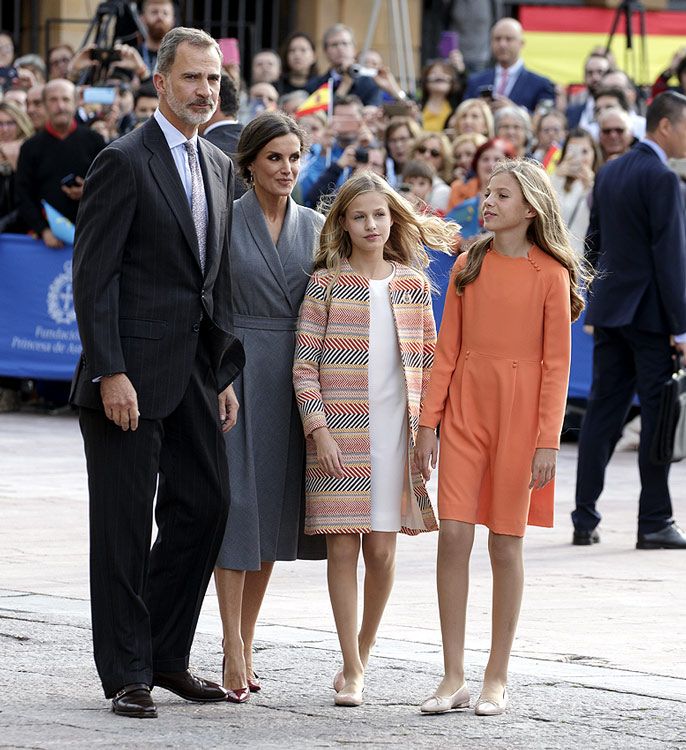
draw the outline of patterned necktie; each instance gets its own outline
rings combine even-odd
[[[198,242],[200,263],[203,273],[205,269],[206,253],[207,219],[205,207],[205,199],[202,175],[197,156],[197,150],[195,144],[191,141],[186,141],[184,144],[187,154],[191,177],[191,211]]]
[[[501,73],[498,89],[496,93],[499,95],[504,96],[506,91],[509,77],[508,70],[504,68]]]

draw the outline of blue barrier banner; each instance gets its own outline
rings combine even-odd
[[[0,375],[24,378],[54,380],[71,380],[81,351],[72,296],[72,247],[54,250],[46,247],[43,242],[23,235],[1,234],[0,239]]]

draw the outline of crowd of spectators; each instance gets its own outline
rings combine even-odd
[[[203,134],[232,155],[241,127],[263,110],[281,110],[296,117],[310,137],[310,150],[304,155],[294,199],[312,208],[359,170],[374,170],[423,209],[443,216],[458,210],[465,201],[479,200],[494,163],[510,156],[529,156],[541,161],[552,177],[579,253],[583,252],[595,175],[604,163],[628,151],[645,133],[645,107],[650,97],[669,87],[673,77],[680,92],[686,84],[686,49],[680,49],[649,91],[641,91],[605,49],[591,48],[582,68],[583,85],[566,88],[525,67],[521,56],[525,33],[516,19],[502,18],[490,28],[492,66],[476,70],[468,66],[482,66],[455,49],[446,57],[430,60],[419,74],[416,91],[403,91],[382,56],[373,49],[360,54],[351,28],[337,23],[324,32],[319,56],[316,41],[303,32],[290,33],[280,50],[260,49],[243,69],[235,63],[225,65],[219,108]],[[17,54],[11,34],[0,31],[0,232],[32,233],[51,247],[60,247],[45,218],[43,200],[74,222],[85,176],[94,157],[105,145],[144,123],[154,113],[158,101],[153,76],[160,39],[176,23],[172,0],[143,0],[140,16],[149,36],[137,44],[115,44],[113,59],[93,59],[94,44],[75,51],[68,43],[52,47],[44,58],[33,52]],[[296,112],[312,93],[329,82],[335,96],[328,111]],[[246,187],[236,184],[238,196]]]

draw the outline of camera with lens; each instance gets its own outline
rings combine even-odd
[[[379,71],[374,68],[366,67],[357,63],[353,63],[348,69],[348,74],[354,79],[362,77],[369,77],[373,78],[377,76]]]
[[[360,146],[355,149],[355,159],[358,164],[367,164],[369,160],[369,154],[368,149]]]

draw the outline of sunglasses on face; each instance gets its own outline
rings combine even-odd
[[[437,158],[441,156],[441,152],[434,148],[430,149],[423,145],[417,147],[416,151],[420,154],[425,154],[428,152],[432,157]]]
[[[626,133],[626,129],[617,127],[610,127],[608,128],[602,128],[601,132],[605,135],[610,135],[614,134],[618,135],[622,135]]]

